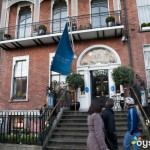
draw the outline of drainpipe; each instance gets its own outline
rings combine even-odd
[[[128,18],[126,4],[126,0],[124,0],[124,9],[125,19],[125,23],[128,37],[128,42],[127,40],[128,47],[129,57],[130,61],[130,65],[133,69],[133,61],[132,52],[130,38],[129,30],[128,23]]]

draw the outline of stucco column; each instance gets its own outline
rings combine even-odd
[[[78,16],[78,0],[71,0],[71,16]]]
[[[35,0],[34,9],[34,15],[33,22],[39,22],[39,18],[40,10],[40,3],[43,1],[39,0]]]

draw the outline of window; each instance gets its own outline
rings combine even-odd
[[[54,33],[58,32],[59,33],[63,31],[65,24],[67,21],[67,6],[65,0],[59,0],[55,1],[55,2],[53,6],[53,19],[52,17],[53,21],[53,23],[52,27],[53,25],[52,30],[53,28],[52,32]]]
[[[99,27],[104,27],[106,26],[106,22],[105,21],[106,17],[107,17],[105,13],[109,12],[108,11],[108,4],[107,0],[92,0],[91,5],[91,12],[92,16],[91,14],[92,19],[91,17],[92,21],[92,25],[94,28]]]
[[[51,82],[53,87],[56,85],[54,84],[60,83],[62,87],[63,86],[66,86],[66,77],[68,76],[60,74],[56,72],[52,71],[50,74],[51,78]],[[51,63],[55,54],[56,53],[50,53],[50,66],[51,64]]]
[[[12,121],[13,119],[12,123],[13,129],[23,129],[24,123],[24,117],[22,116],[12,116]]]
[[[12,81],[12,94],[11,99],[14,100],[19,100],[21,99],[26,100],[27,98],[27,93],[28,77],[28,67],[29,59],[28,61],[29,57],[27,56],[23,56],[21,57],[15,57],[13,61],[13,71],[12,76],[13,74]]]
[[[31,33],[31,25],[32,21],[31,16],[31,10],[30,6],[23,6],[25,7],[20,7],[19,15],[18,26],[17,38],[22,38],[29,37]]]
[[[144,56],[145,66],[146,72],[147,82],[147,87],[149,97],[150,95],[150,46],[145,46],[144,49]]]
[[[115,55],[109,50],[105,48],[96,48],[98,49],[94,49],[86,53],[83,57],[81,61],[81,65],[90,65],[105,64],[112,64],[117,63],[117,59]]]
[[[137,0],[137,2],[138,12],[140,27],[142,23],[146,23],[150,22],[150,0]]]

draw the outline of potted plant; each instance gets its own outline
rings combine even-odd
[[[45,25],[40,25],[38,29],[38,33],[39,35],[43,35],[46,34],[47,28]]]
[[[106,23],[108,27],[116,25],[115,24],[115,20],[114,16],[108,16],[105,21],[106,21]]]
[[[74,96],[73,97],[73,102],[72,100],[70,108],[74,110],[78,110],[80,106],[80,103],[78,102],[76,102],[76,98],[78,98],[76,96],[77,88],[84,86],[84,80],[80,74],[76,73],[72,73],[68,75],[66,79],[66,82],[69,87],[71,92]]]
[[[121,65],[123,66],[120,66],[116,68],[114,68],[112,73],[112,77],[115,82],[116,86],[120,85],[118,86],[123,85],[125,87],[126,85],[126,96],[130,95],[129,94],[129,86],[133,83],[134,79],[134,72],[132,68],[127,66]]]

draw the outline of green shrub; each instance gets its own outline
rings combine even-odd
[[[141,25],[141,29],[143,27],[145,27],[148,25],[146,23],[142,23]]]
[[[39,28],[39,30],[44,29],[42,30],[47,31],[47,27],[44,25],[40,25]]]
[[[143,23],[141,24],[141,28],[144,27],[150,27],[150,22],[148,23]]]
[[[115,20],[116,19],[112,16],[108,16],[105,21],[106,21],[106,23],[110,22],[114,22]]]
[[[132,68],[130,67],[124,66],[120,66],[118,67],[113,69],[112,75],[114,82],[115,80],[116,85],[118,85],[123,84],[121,85],[125,84],[129,84],[129,85],[133,83],[134,79],[134,72]]]
[[[84,80],[80,74],[74,73],[72,73],[68,75],[66,79],[66,83],[67,83],[69,87],[72,87],[76,89],[79,87],[82,87],[84,84]]]
[[[150,22],[146,24],[148,25],[146,26],[149,26],[150,28]]]

